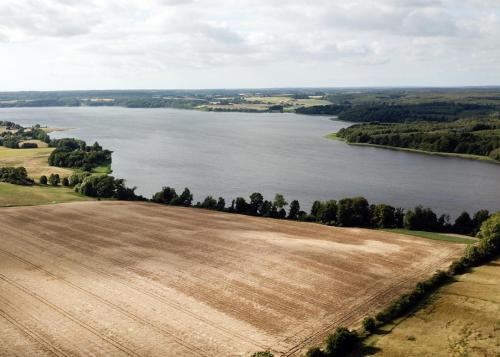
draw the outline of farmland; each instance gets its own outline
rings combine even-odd
[[[337,325],[356,326],[366,314],[372,313],[436,270],[444,268],[462,253],[463,245],[418,238],[394,233],[364,229],[329,227],[311,223],[288,222],[195,209],[163,206],[152,203],[109,202],[84,202],[35,207],[2,208],[0,218],[0,299],[2,307],[0,311],[0,349],[12,355],[130,355],[175,356],[246,355],[259,350],[271,349],[278,355],[298,355],[309,346],[317,344]]]
[[[62,177],[70,176],[73,172],[72,170],[64,168],[49,166],[48,162],[48,158],[53,149],[48,147],[42,148],[18,149],[11,149],[3,147],[0,147],[0,167],[13,166],[22,166],[26,168],[29,176],[32,178],[37,179],[42,175],[58,174]]]
[[[390,333],[373,337],[372,346],[377,351],[376,356],[384,357],[401,356],[496,356],[500,355],[500,287],[498,283],[500,279],[500,259],[475,269],[471,273],[458,277],[457,281],[441,289],[425,307],[397,325]]]

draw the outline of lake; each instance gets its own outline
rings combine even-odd
[[[113,174],[117,177],[125,178],[130,186],[138,186],[137,192],[149,197],[163,186],[174,186],[178,192],[187,186],[194,194],[196,202],[208,195],[225,197],[227,204],[233,198],[259,192],[270,200],[276,192],[284,194],[288,201],[298,198],[302,207],[308,210],[315,199],[336,199],[353,196],[364,196],[372,203],[386,203],[407,208],[420,204],[430,207],[440,213],[448,213],[456,217],[463,209],[471,212],[483,208],[500,211],[500,165],[461,159],[434,156],[375,148],[351,146],[339,141],[326,139],[325,135],[349,124],[324,117],[290,114],[217,113],[170,109],[131,109],[115,107],[76,107],[72,108],[18,108],[0,109],[0,120],[9,120],[26,125],[38,124],[50,126],[75,128],[69,131],[52,133],[51,137],[77,137],[92,143],[96,140],[106,148],[113,150]]]

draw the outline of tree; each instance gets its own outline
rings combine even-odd
[[[261,193],[255,192],[250,195],[250,202],[248,206],[248,213],[252,215],[255,215],[260,214],[260,210],[261,210],[264,199]]]
[[[359,342],[359,337],[356,331],[350,331],[346,328],[340,327],[336,329],[334,333],[329,335],[326,340],[325,352],[327,356],[344,356],[354,348]]]
[[[152,201],[157,203],[170,204],[172,200],[176,198],[177,194],[174,188],[171,188],[167,186],[168,187],[163,187],[161,191],[158,192],[153,195]]]
[[[471,234],[474,229],[473,222],[470,216],[467,212],[462,212],[456,219],[453,225],[453,231],[460,234]]]
[[[395,208],[389,205],[383,204],[373,205],[372,218],[372,223],[374,227],[379,228],[392,228],[396,227],[395,214]]]
[[[337,217],[337,223],[342,226],[361,226],[361,227],[370,225],[370,211],[368,202],[365,198],[361,197],[357,197],[353,198],[347,198],[343,199],[338,202]]]
[[[438,229],[437,215],[429,208],[424,208],[421,206],[417,206],[414,210],[410,210],[405,214],[404,223],[404,228],[412,230],[417,230],[432,231]]]
[[[490,215],[488,210],[483,209],[476,212],[473,217],[473,221],[474,231],[471,233],[475,236],[478,233],[482,223],[488,219]]]
[[[60,179],[59,174],[50,174],[49,178],[48,179],[49,184],[53,186],[57,186],[60,182]]]
[[[238,213],[246,213],[248,210],[248,205],[246,201],[243,197],[237,197],[235,201],[235,212]]]
[[[376,322],[374,318],[369,316],[367,317],[365,317],[362,322],[362,326],[364,330],[370,333],[374,332],[376,329]]]
[[[288,205],[288,202],[287,202],[282,194],[276,194],[273,202],[277,209],[279,210],[283,208]]]
[[[200,207],[203,208],[207,209],[214,210],[217,208],[217,201],[211,196],[207,196],[201,204]]]
[[[287,219],[297,220],[299,215],[300,209],[300,205],[298,200],[294,200],[290,203],[290,207]]]
[[[313,202],[310,215],[316,219],[316,221],[320,221],[324,207],[322,202],[318,200],[317,200]]]
[[[180,196],[174,197],[172,199],[170,203],[170,204],[180,206],[184,206],[188,207],[192,205],[193,196],[189,189],[186,187]]]
[[[219,197],[217,202],[216,209],[216,210],[220,211],[224,211],[225,207],[225,202],[224,198],[220,197]]]
[[[66,177],[65,176],[62,180],[62,185],[66,187],[69,186],[69,179]]]
[[[271,202],[265,199],[261,206],[260,211],[260,215],[264,217],[271,217],[272,208],[273,206]]]
[[[40,175],[39,182],[42,185],[47,185],[47,183],[48,181],[46,176],[44,175],[42,175],[41,177]]]

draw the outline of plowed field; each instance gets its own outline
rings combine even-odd
[[[277,355],[297,355],[310,345],[317,344],[338,325],[355,326],[366,314],[376,310],[437,269],[444,268],[463,251],[462,245],[373,230],[328,227],[316,224],[273,220],[187,208],[170,207],[147,203],[111,202],[80,202],[47,206],[0,208],[0,355],[39,356],[128,356],[246,356],[255,351],[270,349]]]

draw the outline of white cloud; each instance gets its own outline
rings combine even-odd
[[[500,23],[500,3],[496,0],[289,0],[285,2],[276,0],[3,0],[0,4],[0,50],[8,55],[0,56],[0,73],[4,89],[34,89],[128,87],[145,88],[251,86],[328,86],[345,85],[492,84],[500,83]],[[21,62],[23,67],[13,71]]]

